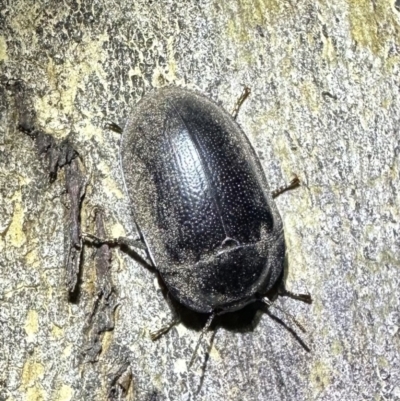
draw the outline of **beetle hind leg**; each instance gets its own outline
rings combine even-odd
[[[167,333],[175,326],[179,324],[182,320],[177,310],[174,306],[167,289],[160,276],[159,272],[157,272],[161,286],[161,289],[164,294],[165,298],[170,310],[171,314],[172,314],[171,321],[158,329],[158,330],[150,332],[150,336],[152,341],[156,341],[162,336]]]
[[[293,322],[301,331],[305,333],[307,331],[306,330],[302,324],[298,322],[298,320],[292,315],[286,311],[281,307],[272,302],[266,297],[264,297],[263,299],[262,297],[262,302],[269,307],[273,307],[280,311],[281,312]]]
[[[190,361],[188,366],[191,367],[197,354],[201,341],[203,338],[205,334],[209,329],[216,315],[215,312],[212,312],[203,328],[196,345],[195,350],[194,350]]]

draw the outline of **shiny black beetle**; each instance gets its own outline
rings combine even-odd
[[[192,310],[213,315],[238,310],[250,303],[263,298],[282,276],[285,251],[285,245],[282,222],[259,161],[249,141],[232,116],[210,100],[195,92],[177,88],[167,88],[148,94],[138,103],[124,130],[120,155],[126,188],[130,198],[135,220],[151,260],[173,297]]]

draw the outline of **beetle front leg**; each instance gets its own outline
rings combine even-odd
[[[124,246],[130,249],[141,249],[146,250],[145,244],[141,241],[140,237],[134,238],[135,239],[125,237],[111,238],[101,238],[89,233],[82,233],[82,240],[85,242],[95,246],[100,246],[104,244],[112,246]]]
[[[275,198],[279,196],[281,194],[289,190],[294,189],[300,186],[300,181],[297,175],[295,175],[295,177],[291,180],[289,184],[281,187],[277,189],[272,192],[272,197]]]
[[[100,247],[104,244],[108,245],[112,247],[118,246],[121,250],[129,255],[143,266],[151,271],[155,270],[154,266],[152,263],[146,246],[139,236],[139,235],[135,238],[120,237],[116,238],[102,238],[92,234],[86,233],[82,233],[81,237],[83,242],[96,247]],[[147,258],[145,258],[137,251],[144,250],[146,251]]]

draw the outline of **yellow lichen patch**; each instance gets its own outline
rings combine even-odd
[[[307,256],[301,251],[303,244],[303,239],[299,233],[298,226],[299,216],[301,216],[302,223],[307,227],[311,227],[318,228],[321,220],[322,212],[317,208],[313,208],[310,206],[308,197],[302,198],[298,194],[297,197],[298,203],[295,211],[286,213],[284,217],[284,228],[287,250],[288,266],[295,266],[295,268],[289,268],[287,272],[287,279],[289,283],[297,283],[300,279],[305,277],[309,271],[309,267],[307,261]],[[317,303],[315,303],[313,307],[317,307]]]
[[[72,400],[74,392],[72,388],[71,387],[66,385],[62,385],[60,389],[57,392],[54,399],[56,401],[68,401]]]
[[[91,297],[94,297],[97,289],[96,288],[96,272],[92,264],[92,266],[85,271],[83,277],[82,288],[89,293]]]
[[[391,365],[390,364],[386,358],[382,356],[379,356],[377,359],[378,366],[382,368],[387,368]]]
[[[28,401],[44,401],[46,397],[45,398],[46,394],[44,390],[38,387],[32,387],[26,390],[24,401],[25,400]]]
[[[299,88],[302,94],[302,98],[307,104],[311,112],[312,111],[316,112],[319,110],[321,102],[320,102],[318,97],[316,88],[314,84],[310,82],[305,82]]]
[[[184,82],[178,80],[176,74],[178,66],[177,65],[174,53],[175,53],[175,37],[171,36],[171,37],[167,39],[167,60],[168,62],[167,67],[163,68],[158,65],[154,68],[152,78],[152,86],[156,88],[164,87],[168,83],[174,82],[176,85],[180,82],[183,86]],[[142,75],[140,69],[136,69],[129,75]]]
[[[97,127],[85,121],[84,123],[76,125],[76,128],[82,136],[88,139],[95,137],[99,145],[101,145],[104,143],[103,136],[103,128],[101,127]]]
[[[51,334],[55,339],[59,339],[59,338],[63,337],[64,333],[64,330],[58,326],[53,324],[52,325],[51,330]]]
[[[118,199],[122,199],[124,196],[122,192],[113,179],[110,178],[111,174],[109,167],[104,163],[100,162],[97,167],[105,178],[103,180],[104,190],[105,188],[106,192],[114,194],[114,196]]]
[[[113,238],[124,237],[126,234],[124,229],[122,225],[118,223],[117,223],[112,226],[110,231],[111,233],[111,237]]]
[[[26,388],[33,386],[37,382],[38,382],[43,378],[44,374],[44,367],[42,364],[31,358],[29,358],[25,363],[23,368],[21,382],[21,387]]]
[[[67,358],[71,355],[72,351],[73,348],[71,344],[68,345],[68,346],[64,348],[63,353],[62,352],[63,357]]]
[[[235,63],[235,68],[241,68],[258,62],[259,52],[257,48],[260,45],[256,37],[254,37],[255,29],[259,29],[263,30],[265,26],[273,24],[280,20],[288,18],[287,14],[292,9],[279,0],[238,0],[234,2],[216,2],[214,7],[218,19],[222,16],[226,16],[226,23],[224,31],[225,38],[222,38],[226,46],[233,46],[236,52]],[[271,43],[276,40],[272,33]],[[252,42],[252,46],[248,45]]]
[[[323,44],[322,57],[326,60],[331,63],[331,64],[335,62],[337,58],[337,54],[331,38],[329,37],[327,38],[323,35],[321,35],[322,40]]]
[[[0,36],[0,61],[7,61],[8,59],[7,48],[7,44],[5,38],[2,36]]]
[[[14,9],[14,13],[9,20],[12,28],[14,32],[18,33],[18,37],[27,36],[33,42],[37,43],[35,31],[37,27],[38,21],[40,21],[39,14],[42,13],[42,8],[39,2],[26,2],[23,7]],[[25,18],[28,14],[31,18]],[[30,43],[32,47],[34,43]],[[12,9],[9,10],[12,12]]]
[[[310,372],[310,377],[312,386],[319,392],[320,392],[326,389],[326,388],[330,383],[330,378],[331,372],[328,366],[322,362],[321,361],[317,361],[315,365],[312,368]]]
[[[221,361],[221,356],[219,352],[215,346],[216,345],[213,345],[210,351],[210,355],[211,359],[215,360],[216,361]]]
[[[25,330],[29,339],[29,337],[34,337],[38,331],[39,327],[39,323],[38,314],[36,310],[30,310],[26,318],[25,323]]]
[[[35,98],[35,107],[38,116],[39,124],[45,125],[56,131],[64,128],[50,126],[52,121],[58,121],[58,113],[60,109],[65,114],[72,115],[76,114],[75,105],[76,96],[79,89],[84,89],[84,82],[91,74],[95,74],[102,82],[106,87],[106,78],[101,62],[104,56],[103,44],[109,38],[106,34],[97,36],[95,41],[84,37],[79,48],[74,44],[64,51],[63,63],[61,65],[56,63],[53,59],[49,59],[47,67],[47,73],[48,81],[53,89],[41,97]],[[93,113],[93,109],[83,111],[89,116]],[[60,90],[60,83],[63,89]],[[51,106],[57,104],[57,107]]]
[[[233,16],[229,19],[227,29],[228,35],[236,41],[240,42],[247,43],[249,39],[249,31],[257,26],[263,26],[268,21],[275,21],[283,11],[282,4],[279,0],[240,0],[236,2],[218,2],[218,5],[224,9],[221,15]]]
[[[279,136],[281,137],[274,138],[273,147],[274,145],[274,150],[279,157],[281,161],[282,167],[283,168],[285,162],[290,162],[291,155],[292,153],[290,149],[290,145],[286,139],[286,138]]]
[[[323,314],[325,311],[325,310],[321,301],[318,299],[313,298],[312,311],[313,312],[311,312],[315,319],[320,318]]]
[[[279,67],[280,75],[284,78],[290,78],[290,77],[293,72],[293,66],[291,54],[292,48],[291,44],[286,47],[286,55],[281,59],[279,63]]]
[[[381,107],[385,109],[389,109],[391,107],[392,103],[392,99],[390,98],[386,98],[381,101]]]
[[[20,247],[26,242],[26,238],[25,234],[23,230],[24,216],[24,212],[22,202],[22,198],[21,191],[16,191],[14,195],[11,200],[14,202],[14,206],[13,217],[10,225],[7,231],[6,236],[6,243],[15,247]]]
[[[37,248],[34,248],[25,255],[25,261],[27,265],[28,266],[35,267],[39,265],[41,263],[40,260]]]
[[[394,32],[391,31],[389,27],[398,25],[392,16],[392,11],[391,13],[389,2],[376,2],[375,4],[369,0],[348,0],[349,12],[349,20],[351,28],[351,34],[353,39],[360,45],[368,48],[375,53],[385,49],[386,41],[389,38],[393,38]]]
[[[342,354],[343,352],[343,347],[342,343],[338,340],[334,340],[331,347],[332,352],[332,356],[333,355],[337,356]]]
[[[168,65],[168,72],[167,79],[170,81],[175,81],[176,79],[177,64],[176,61],[174,54],[175,50],[174,43],[175,39],[172,35],[167,41],[167,45]]]
[[[104,334],[102,341],[102,353],[106,353],[112,343],[113,333],[110,331],[106,331]]]
[[[166,78],[163,70],[158,66],[155,68],[154,68],[152,76],[152,86],[156,88],[160,88],[164,86],[165,86]]]

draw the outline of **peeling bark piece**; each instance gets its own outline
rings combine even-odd
[[[128,394],[132,381],[132,372],[130,367],[128,363],[126,363],[116,368],[118,369],[113,370],[109,376],[110,382],[110,389],[108,393],[108,401],[115,401],[125,399]]]
[[[68,289],[71,294],[75,291],[78,278],[82,249],[82,245],[80,223],[80,213],[82,200],[86,189],[86,180],[82,171],[81,170],[78,159],[74,158],[66,169],[66,188],[70,201],[70,240],[68,253],[66,262],[67,276],[67,285]]]
[[[48,150],[54,148],[55,144],[55,140],[54,139],[51,135],[43,133],[44,132],[39,131],[35,131],[35,143],[37,152],[39,156],[44,155],[42,154],[47,154]]]
[[[70,163],[75,158],[79,156],[68,139],[63,140],[59,145],[51,135],[45,133],[37,127],[36,114],[31,97],[28,94],[23,80],[15,80],[8,82],[6,86],[14,92],[17,114],[17,126],[20,131],[23,132],[35,140],[36,149],[39,156],[44,155],[48,162],[48,171],[52,183],[57,177],[58,169]]]
[[[96,278],[97,296],[90,315],[86,324],[85,330],[89,332],[89,336],[88,343],[84,351],[84,355],[87,361],[92,362],[96,362],[102,349],[101,342],[104,332],[113,330],[114,326],[114,313],[117,303],[116,297],[110,275],[111,259],[111,250],[109,245],[104,243],[98,247],[96,254]],[[96,228],[96,234],[100,236],[105,236],[105,231],[102,212],[98,211],[95,218]]]
[[[17,113],[18,129],[25,133],[35,140],[35,144],[38,155],[44,157],[48,164],[47,168],[51,183],[56,180],[59,169],[66,166],[66,188],[70,201],[70,232],[68,254],[66,259],[67,281],[68,290],[72,294],[76,288],[82,249],[82,245],[80,225],[80,212],[82,200],[85,193],[86,181],[78,160],[79,156],[68,139],[63,140],[60,144],[50,135],[37,128],[36,116],[31,97],[27,95],[27,91],[24,82],[21,80],[8,81],[6,86],[14,92]]]

